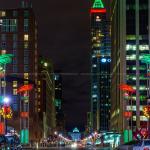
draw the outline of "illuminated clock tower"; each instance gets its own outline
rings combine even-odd
[[[110,44],[111,46],[110,35],[110,23],[107,18],[106,13],[106,9],[104,6],[103,2],[100,0],[95,0],[90,11],[91,23],[91,126],[93,130],[103,131],[107,131],[109,130],[110,110],[110,65],[111,61],[110,57],[111,53],[110,54],[111,49]]]

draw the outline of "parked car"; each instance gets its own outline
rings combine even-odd
[[[6,135],[5,137],[7,138],[8,144],[10,148],[11,149],[16,150],[20,150],[22,147],[20,143],[20,140],[18,136],[14,135]]]
[[[10,149],[7,138],[3,135],[0,135],[0,149],[3,150],[9,150]]]
[[[137,143],[139,144],[134,145],[133,150],[150,150],[150,139],[144,139],[146,140],[142,140]]]

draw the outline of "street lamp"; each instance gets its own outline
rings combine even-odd
[[[10,98],[6,97],[4,97],[3,102],[5,105],[9,104],[10,100]]]

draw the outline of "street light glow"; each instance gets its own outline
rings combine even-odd
[[[7,104],[10,102],[10,99],[7,97],[4,97],[3,101],[6,105]]]

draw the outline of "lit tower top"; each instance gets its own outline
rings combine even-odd
[[[103,0],[94,0],[94,2],[91,9],[91,13],[106,13],[106,8],[105,10],[104,5],[102,1]]]

